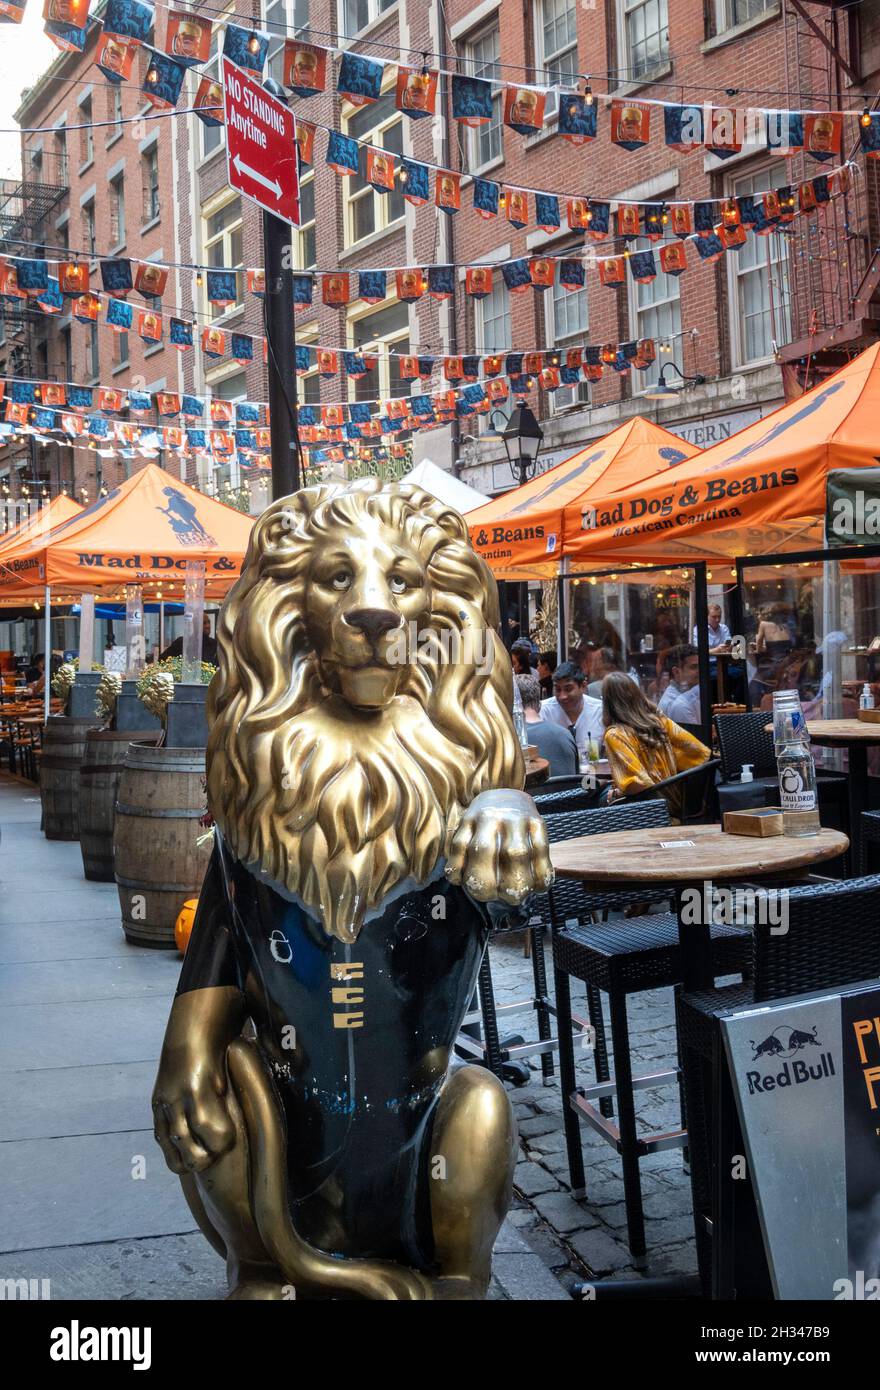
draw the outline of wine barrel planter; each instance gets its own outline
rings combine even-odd
[[[114,882],[113,835],[117,794],[126,754],[133,739],[132,731],[111,731],[92,729],[87,734],[79,784],[79,834],[85,879],[107,882]],[[143,733],[137,740],[155,745],[161,736],[161,731],[154,734]]]
[[[175,949],[175,921],[185,901],[198,895],[212,849],[210,840],[200,846],[196,842],[205,833],[199,822],[205,813],[205,750],[197,748],[160,748],[133,744],[128,748],[119,783],[113,840],[114,865],[125,936],[130,942],[147,947]]]
[[[78,805],[79,801],[79,771],[84,759],[86,736],[89,730],[95,728],[95,715],[85,717],[50,716],[45,725],[40,763],[40,788],[42,808],[42,828],[48,840],[77,840],[79,835]]]

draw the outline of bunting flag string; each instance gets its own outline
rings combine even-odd
[[[293,276],[294,306],[301,311],[312,306],[317,286],[323,305],[342,308],[358,299],[373,305],[388,299],[388,278],[392,276],[397,300],[415,303],[426,294],[439,301],[455,298],[458,271],[466,297],[478,300],[492,293],[497,271],[510,292],[543,292],[556,283],[572,293],[586,286],[586,266],[597,267],[600,285],[616,288],[625,285],[628,277],[638,283],[650,282],[659,272],[679,276],[690,268],[687,246],[702,264],[712,264],[729,251],[736,252],[747,242],[747,230],[760,237],[783,229],[791,236],[796,218],[807,217],[848,190],[850,163],[796,186],[725,199],[718,210],[711,203],[617,203],[613,218],[624,249],[603,257],[584,243],[491,262],[430,264],[423,266],[298,271]],[[0,300],[28,299],[47,314],[59,313],[69,298],[75,318],[96,323],[104,300],[107,324],[118,331],[136,330],[145,341],[162,342],[167,319],[169,342],[182,349],[194,346],[197,321],[160,309],[171,268],[186,268],[205,278],[208,302],[220,310],[238,301],[240,268],[190,265],[172,262],[101,256],[65,248],[64,259],[0,257]],[[234,333],[212,323],[201,330],[200,349],[211,358],[225,357],[228,347],[236,360],[250,362],[258,335]],[[569,226],[595,239],[609,232],[612,206],[575,199],[568,207]],[[245,271],[248,292],[259,299],[265,298],[265,274],[259,267]],[[627,243],[639,237],[658,244],[656,258],[653,250],[632,251]],[[136,314],[126,299],[134,291],[150,305]],[[97,261],[103,289],[92,287],[90,266]],[[670,229],[674,239],[663,240]]]

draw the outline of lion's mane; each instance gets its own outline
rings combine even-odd
[[[354,941],[365,918],[396,885],[429,881],[465,808],[480,791],[523,785],[523,761],[511,720],[512,671],[498,633],[497,590],[487,565],[472,549],[462,517],[412,484],[371,481],[361,485],[312,487],[273,504],[256,522],[241,576],[227,598],[218,623],[219,668],[209,691],[208,791],[210,808],[232,852],[243,862],[280,885],[320,916],[326,931],[345,941]],[[408,538],[424,562],[432,592],[431,628],[452,642],[470,632],[489,642],[488,662],[445,661],[437,647],[420,650],[391,706],[375,712],[353,710],[323,688],[317,657],[307,637],[304,610],[307,574],[312,554],[366,515]]]

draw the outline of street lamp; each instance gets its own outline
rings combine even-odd
[[[515,407],[507,421],[501,434],[510,467],[514,477],[521,486],[535,474],[537,458],[543,438],[543,432],[534,414],[528,405],[520,404]]]
[[[704,384],[706,379],[703,375],[685,376],[674,362],[669,362],[662,365],[657,382],[644,393],[646,399],[665,401],[669,401],[678,397],[684,385],[698,386]],[[666,373],[670,370],[675,371],[681,379],[681,385],[673,384],[666,381]]]

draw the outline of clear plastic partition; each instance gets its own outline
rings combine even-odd
[[[880,560],[870,557],[850,560],[818,559],[793,563],[746,562],[743,566],[744,627],[747,644],[749,700],[752,709],[772,710],[773,691],[797,688],[807,719],[855,718],[863,692],[880,709]]]
[[[675,722],[692,726],[701,724],[701,695],[697,638],[697,615],[694,570],[680,568],[573,578],[566,586],[567,657],[581,666],[588,678],[587,694],[600,698],[602,678],[613,670],[625,671],[639,686],[645,695]],[[702,621],[708,624],[708,614],[702,614]]]

